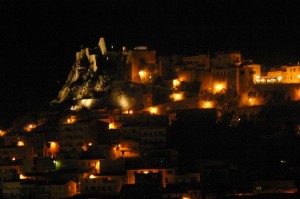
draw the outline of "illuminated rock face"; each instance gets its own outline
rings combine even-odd
[[[76,53],[76,60],[69,74],[66,82],[62,89],[59,93],[58,98],[58,102],[60,103],[64,101],[70,97],[72,95],[73,99],[81,99],[87,95],[89,91],[89,87],[94,76],[98,69],[96,59],[96,55],[94,54],[90,54],[89,50],[90,49],[86,48],[81,50],[81,51]]]
[[[101,37],[99,41],[98,46],[99,46],[101,50],[101,54],[104,55],[107,53],[106,48],[105,41],[103,37]]]
[[[144,88],[142,93],[139,83],[151,83],[153,76],[154,66],[156,62],[156,52],[142,49],[127,51],[111,51],[107,52],[103,38],[101,38],[97,47],[93,49],[85,48],[76,53],[76,60],[71,69],[67,78],[66,82],[59,93],[57,100],[58,104],[67,101],[77,101],[78,105],[87,107],[84,104],[82,100],[91,99],[102,99],[108,103],[121,108],[121,109],[128,110],[137,104],[140,106],[144,107],[146,103],[142,104],[141,100],[136,100],[136,98],[142,99],[147,95],[149,88]],[[134,86],[130,85],[138,83],[138,84]],[[135,77],[137,81],[133,81]]]
[[[59,93],[58,97],[59,101],[58,102],[60,103],[64,101],[69,95],[70,91],[69,87],[65,86],[63,88]]]
[[[95,98],[94,94],[96,93],[106,92],[108,88],[107,87],[112,75],[108,72],[109,68],[109,63],[111,55],[107,54],[104,38],[100,38],[98,45],[98,47],[91,49],[87,48],[83,48],[78,52],[76,52],[76,59],[68,75],[66,82],[60,91],[58,95],[57,102],[61,103],[67,100],[79,100],[89,98]],[[98,65],[102,66],[101,70],[99,69]]]

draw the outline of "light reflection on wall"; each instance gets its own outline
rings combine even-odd
[[[0,131],[0,136],[4,136],[5,135],[5,131],[1,130]]]
[[[100,174],[100,162],[99,159],[96,163],[95,168],[98,174],[99,172]]]
[[[129,99],[124,95],[122,95],[119,97],[119,101],[118,101],[120,106],[121,106],[123,110],[128,110],[130,107]]]
[[[239,106],[254,106],[263,105],[265,103],[265,99],[263,97],[257,96],[248,96],[248,94],[246,93],[242,93],[244,94],[241,94],[240,98],[240,102]]]
[[[300,88],[296,89],[295,88],[292,92],[292,100],[297,101],[299,101],[300,99]]]

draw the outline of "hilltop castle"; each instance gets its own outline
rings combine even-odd
[[[208,190],[199,183],[219,182],[224,177],[215,179],[205,178],[206,173],[226,173],[235,172],[231,165],[222,161],[232,161],[232,156],[239,160],[250,159],[259,162],[274,154],[273,148],[261,152],[261,147],[270,136],[280,139],[285,136],[299,135],[299,103],[282,103],[299,99],[299,91],[300,66],[285,66],[267,71],[262,71],[261,66],[250,60],[244,60],[240,52],[218,52],[214,54],[157,56],[156,51],[140,46],[128,51],[124,46],[121,50],[107,49],[103,37],[96,48],[82,48],[76,54],[76,59],[70,71],[67,79],[57,98],[53,103],[67,104],[54,111],[34,112],[23,117],[14,127],[7,131],[0,130],[0,136],[2,140],[0,164],[0,195],[8,198],[12,197],[61,198],[76,196],[105,196],[111,198],[132,198],[137,195],[135,190],[142,190],[138,198],[158,193],[162,198],[169,198],[172,193],[175,198],[203,198],[200,194]],[[288,186],[291,193],[298,192],[293,181],[278,182]],[[286,149],[292,158],[294,153],[289,153],[298,147],[298,142],[291,142]],[[259,181],[254,191],[255,194],[264,192]],[[214,161],[200,160],[207,157],[220,159],[221,161]],[[262,105],[266,104],[281,103],[278,107]],[[235,183],[235,178],[228,175],[228,180]],[[253,172],[253,168],[249,166],[247,174]],[[149,193],[140,187],[152,189]],[[281,159],[280,163],[285,164],[287,160]]]

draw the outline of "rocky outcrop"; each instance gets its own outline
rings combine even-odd
[[[123,73],[123,69],[126,68],[127,54],[123,52],[107,52],[106,49],[104,39],[101,37],[98,46],[92,49],[88,48],[83,48],[78,52],[76,54],[76,59],[69,73],[66,81],[62,88],[59,92],[57,99],[52,102],[58,103],[62,103],[66,101],[76,101],[84,99],[99,98],[107,97],[113,89],[113,81],[117,79],[120,81],[120,76],[124,75]]]

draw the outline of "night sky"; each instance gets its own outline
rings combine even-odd
[[[300,42],[299,3],[294,1],[258,0],[234,0],[180,1],[176,0],[146,1],[137,0],[133,1],[96,0],[92,1],[66,0],[61,1],[51,0],[22,1],[11,0],[7,1],[0,1],[0,50],[1,65],[0,80],[1,86],[0,125],[16,115],[16,109],[22,110],[39,103],[48,102],[56,97],[68,74],[75,59],[75,52],[79,50],[81,45],[92,47],[96,46],[100,37],[105,37],[107,46],[113,44],[120,47],[124,45],[130,48],[140,45],[146,45],[151,49],[157,50],[157,55],[168,55],[176,53],[191,55],[210,52],[236,50],[241,51],[245,58],[249,58],[268,67],[300,61]]]

